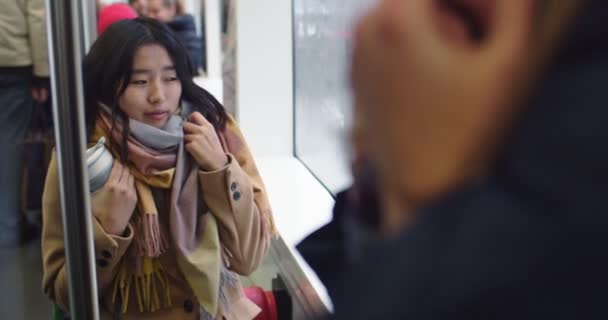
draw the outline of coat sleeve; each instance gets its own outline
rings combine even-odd
[[[43,261],[43,292],[64,310],[69,310],[68,276],[66,272],[66,257],[62,219],[56,154],[53,154],[47,175],[43,197],[42,257]],[[117,271],[117,266],[124,255],[132,240],[133,234],[133,228],[129,225],[123,237],[108,235],[94,217],[93,222],[94,254],[96,262],[96,271],[98,291],[100,296],[104,294],[114,278]]]
[[[49,77],[49,59],[47,39],[45,0],[31,0],[27,2],[27,18],[29,33],[29,43],[31,50],[31,57],[33,65],[33,71],[35,76],[42,77]]]
[[[218,221],[220,239],[225,250],[230,269],[242,275],[247,275],[256,270],[268,250],[270,239],[274,232],[271,209],[267,197],[264,186],[252,156],[247,147],[243,137],[234,122],[230,119],[226,130],[220,134],[225,150],[228,152],[229,164],[223,168],[212,172],[199,172],[199,179],[201,186],[203,199]]]

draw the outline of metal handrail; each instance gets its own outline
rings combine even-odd
[[[330,315],[333,307],[330,301],[324,301],[320,293],[316,289],[295,256],[292,251],[282,237],[276,237],[271,243],[269,253],[269,257],[273,263],[277,266],[279,274],[294,304],[298,306],[294,311],[294,319],[323,319]]]

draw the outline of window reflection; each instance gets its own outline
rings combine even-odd
[[[335,193],[349,184],[351,179],[348,166],[348,147],[346,143],[350,119],[350,93],[348,89],[347,75],[349,58],[349,52],[352,27],[356,17],[374,1],[372,0],[350,0],[348,6],[344,6],[343,0],[294,0],[294,18],[294,66],[296,154],[330,192]]]

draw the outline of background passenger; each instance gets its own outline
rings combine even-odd
[[[0,127],[2,131],[0,138],[0,246],[13,246],[33,238],[37,233],[33,227],[28,224],[20,210],[20,198],[22,171],[22,146],[34,108],[39,107],[47,101],[49,96],[49,75],[45,5],[43,0],[18,1],[10,0],[0,0],[0,60]]]
[[[147,8],[147,1],[149,0],[129,0],[129,3],[138,14],[140,16],[147,16],[148,9]]]
[[[195,75],[198,75],[200,69],[206,69],[206,52],[201,39],[197,34],[193,15],[183,13],[183,7],[178,0],[147,0],[147,16],[158,20],[168,25],[170,29],[176,33],[181,41],[186,45],[191,59],[194,64],[195,70]]]
[[[137,17],[137,13],[135,12],[133,8],[128,5],[120,3],[115,3],[101,8],[98,19],[97,24],[97,34],[99,35],[110,25],[121,20],[128,19],[133,19]]]

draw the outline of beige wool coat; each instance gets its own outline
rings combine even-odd
[[[266,253],[269,245],[268,230],[261,213],[270,214],[266,195],[263,183],[251,155],[248,150],[244,153],[240,151],[238,159],[229,153],[230,163],[220,170],[212,172],[199,171],[200,196],[216,219],[221,243],[225,252],[223,264],[230,270],[238,274],[247,275],[253,272],[259,265]],[[42,248],[44,273],[43,278],[43,291],[64,310],[69,310],[69,300],[66,268],[64,236],[61,215],[61,209],[56,155],[53,155],[47,177],[43,199],[43,215]],[[112,301],[112,290],[119,263],[123,259],[132,259],[127,253],[133,240],[134,229],[129,225],[124,236],[120,237],[106,233],[95,217],[93,221],[94,253],[97,264],[97,277],[102,319],[111,319],[114,307]],[[177,265],[174,248],[171,248],[159,258],[169,278],[172,307],[152,313],[140,313],[134,297],[128,301],[128,312],[120,319],[161,319],[192,320],[200,318],[200,307],[195,296]],[[240,283],[227,293],[231,305],[227,311],[220,302],[216,319],[253,319],[260,309],[243,295]],[[158,189],[152,191],[158,203],[161,226],[168,232],[168,211],[162,200],[168,191]],[[214,212],[224,212],[219,216]]]

